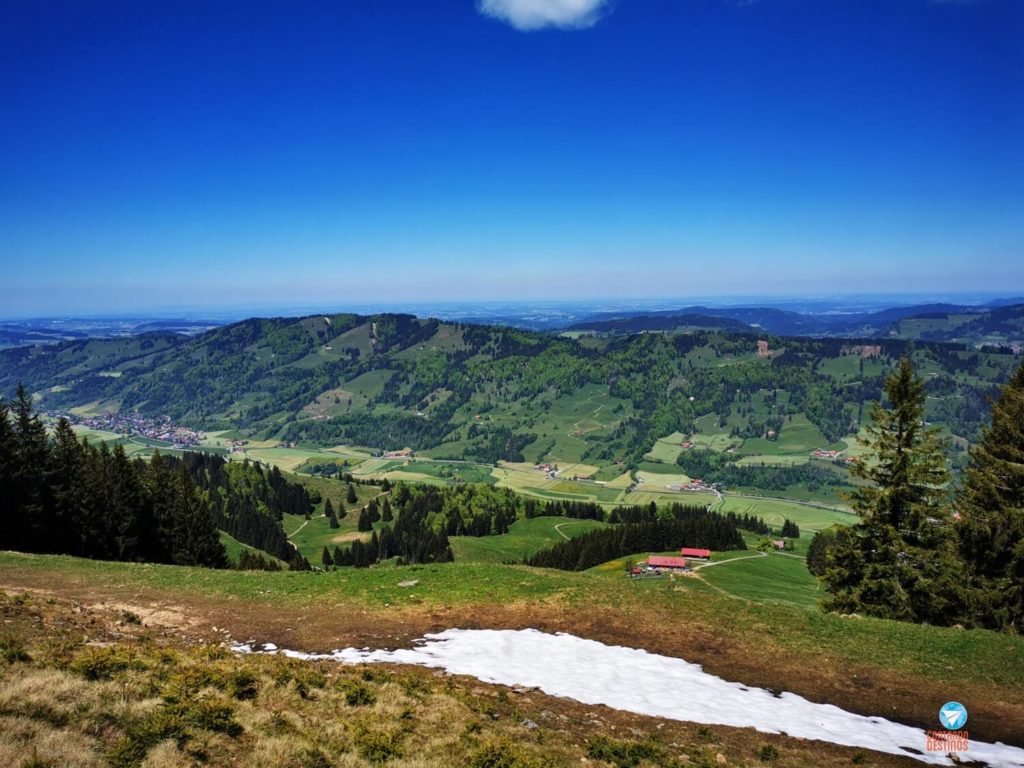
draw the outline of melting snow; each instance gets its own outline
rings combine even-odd
[[[749,727],[762,731],[899,755],[936,765],[955,765],[945,754],[926,751],[926,736],[922,730],[875,717],[857,715],[828,704],[817,704],[791,693],[775,693],[730,682],[704,672],[700,666],[679,659],[579,638],[568,634],[548,634],[533,630],[451,630],[425,636],[415,648],[390,651],[348,648],[325,654],[311,654],[279,649],[271,643],[256,649],[246,644],[234,647],[239,652],[281,653],[292,658],[356,663],[373,662],[417,665],[443,669],[451,673],[472,676],[489,683],[537,688],[545,693],[640,714],[713,725]],[[1024,748],[971,741],[964,758],[999,768],[1024,767]]]

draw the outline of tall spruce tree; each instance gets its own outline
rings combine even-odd
[[[5,400],[0,396],[0,549],[6,548],[10,541],[10,528],[15,511],[14,506],[14,490],[12,482],[13,464],[13,444],[14,436],[10,421],[10,410]]]
[[[175,495],[175,502],[172,508],[173,522],[173,563],[180,565],[198,565],[217,568],[227,567],[228,562],[226,552],[219,538],[219,532],[215,525],[207,503],[200,494],[186,468],[182,467],[177,477],[178,491]]]
[[[44,514],[49,505],[49,446],[45,427],[32,409],[32,399],[23,386],[19,384],[13,411],[11,494],[13,510],[8,525],[11,534],[10,543],[11,548],[33,550],[44,531]]]
[[[823,604],[826,609],[846,613],[857,612],[887,618],[947,625],[963,620],[963,594],[959,582],[959,565],[947,502],[946,486],[951,479],[939,430],[924,424],[925,386],[906,357],[886,381],[884,389],[890,407],[874,402],[866,442],[869,454],[852,468],[852,475],[868,483],[849,494],[861,521],[843,535],[837,535],[824,578],[830,594]]]
[[[971,579],[972,611],[977,622],[986,627],[1019,632],[1024,630],[1024,364],[1002,389],[1000,397],[993,405],[990,426],[983,429],[980,442],[972,448],[969,467],[956,499],[955,508],[960,518],[958,526],[960,553],[966,562]]]
[[[80,523],[87,516],[86,461],[85,450],[66,419],[61,418],[55,428],[51,452],[53,509],[47,536],[47,551],[57,553],[80,554],[80,538],[77,534]]]

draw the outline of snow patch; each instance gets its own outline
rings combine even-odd
[[[279,653],[294,659],[338,661],[344,663],[386,663],[418,665],[474,677],[488,683],[536,688],[548,694],[640,714],[690,722],[746,728],[909,757],[933,765],[955,765],[947,755],[927,752],[925,731],[879,718],[854,714],[829,704],[817,704],[789,692],[777,693],[726,681],[703,671],[700,665],[635,649],[608,645],[563,633],[549,634],[534,630],[449,630],[419,639],[415,648],[390,651],[348,648],[323,654],[300,653],[265,643],[259,650],[250,645],[233,646],[240,653]],[[996,768],[1024,767],[1024,748],[972,741],[963,758]]]

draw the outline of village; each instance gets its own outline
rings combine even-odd
[[[202,439],[202,433],[193,429],[173,424],[168,416],[150,418],[133,411],[111,412],[83,419],[69,413],[55,413],[54,416],[67,418],[72,424],[78,424],[95,430],[115,433],[130,437],[139,437],[168,443],[175,448],[182,449],[199,446]]]

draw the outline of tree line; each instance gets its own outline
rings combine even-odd
[[[225,567],[228,563],[210,505],[183,463],[166,456],[155,456],[150,462],[129,459],[121,445],[110,448],[104,443],[94,446],[78,439],[67,420],[60,419],[50,439],[24,387],[19,387],[13,404],[0,401],[0,548],[113,560]]]
[[[191,451],[180,456],[156,454],[150,460],[130,459],[122,445],[93,444],[77,437],[67,419],[59,419],[51,436],[33,407],[31,398],[21,386],[13,403],[0,402],[0,547],[22,551],[70,555],[99,559],[223,567],[230,564],[220,540],[221,529],[243,543],[288,563],[293,570],[310,567],[286,538],[281,523],[284,514],[309,515],[313,504],[304,487],[285,478],[277,467],[267,470],[257,463],[231,462],[212,454]],[[239,567],[266,569],[279,567],[275,561],[246,550]]]
[[[746,546],[735,524],[722,514],[699,507],[674,504],[665,510],[665,517],[638,523],[628,523],[592,531],[543,549],[525,560],[527,565],[575,571],[585,570],[605,562],[640,552],[658,552],[687,546],[721,550],[745,550]]]

